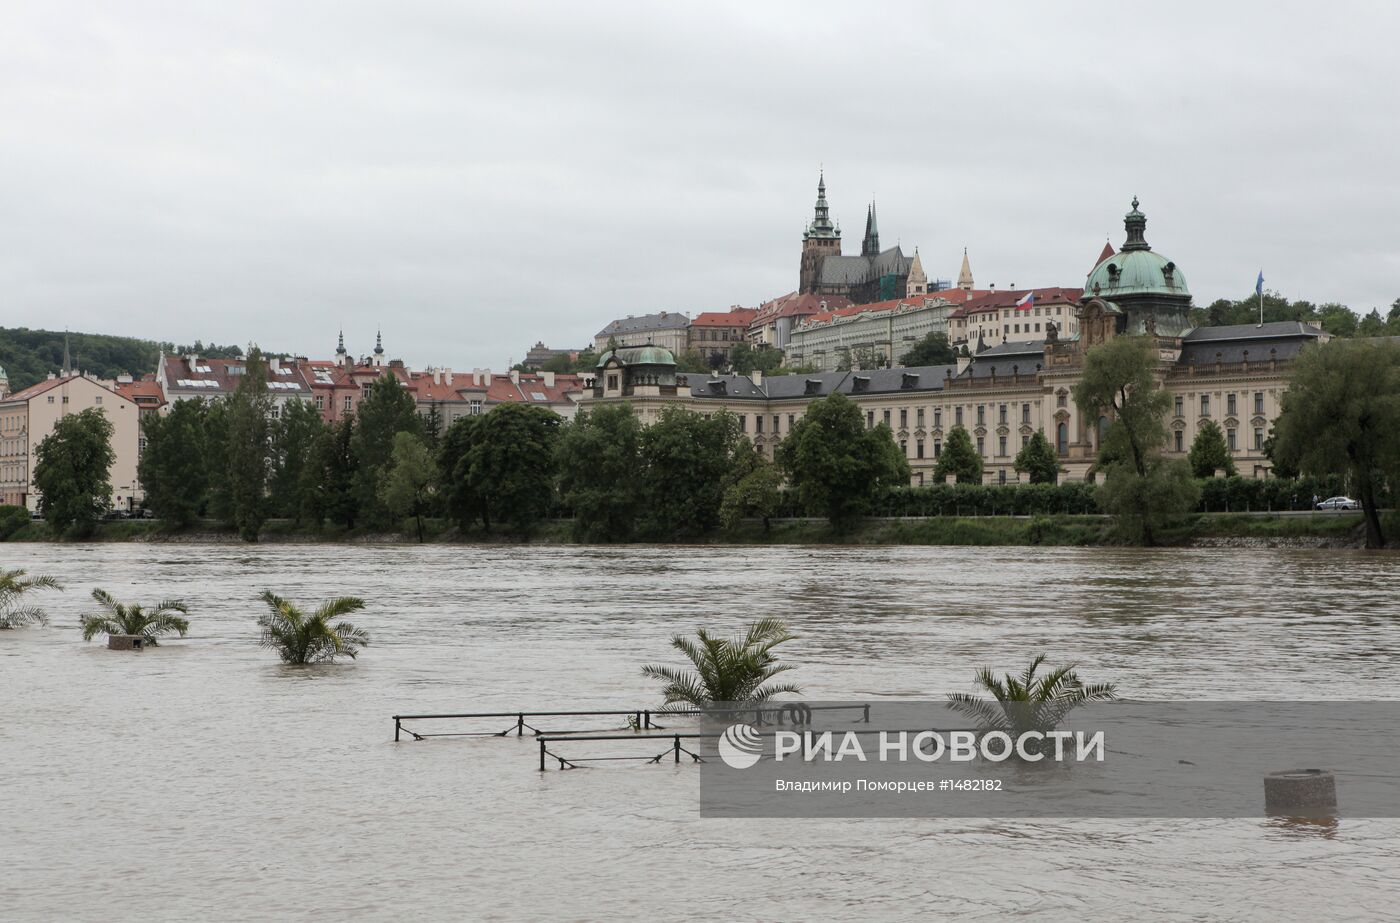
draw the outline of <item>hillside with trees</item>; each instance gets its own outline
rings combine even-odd
[[[214,358],[231,358],[242,354],[242,347],[206,345],[199,341],[187,346],[121,336],[18,328],[0,328],[0,364],[8,374],[11,392],[17,392],[45,379],[49,374],[62,368],[66,339],[72,366],[102,378],[113,378],[125,372],[137,377],[154,371],[162,348],[169,353],[193,353]]]

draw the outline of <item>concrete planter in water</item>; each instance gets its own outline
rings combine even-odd
[[[147,639],[140,635],[109,635],[107,647],[111,650],[143,650],[147,644]]]

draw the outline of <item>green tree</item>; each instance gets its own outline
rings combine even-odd
[[[305,516],[318,525],[327,520],[352,530],[357,522],[358,502],[355,492],[355,477],[358,467],[354,450],[354,418],[347,416],[318,432],[312,447],[310,464],[303,470],[302,496],[306,509]]]
[[[1323,330],[1334,337],[1352,337],[1356,335],[1359,324],[1359,317],[1347,306],[1335,303],[1328,303],[1320,306],[1317,310],[1317,318]]]
[[[186,527],[197,519],[206,502],[210,470],[206,463],[205,441],[206,405],[201,399],[176,400],[166,414],[152,413],[141,416],[141,427],[146,443],[138,464],[138,476],[145,492],[144,507],[171,527]]]
[[[1379,503],[1386,477],[1400,475],[1400,347],[1389,341],[1334,341],[1306,349],[1295,362],[1276,427],[1275,458],[1288,466],[1315,477],[1344,472],[1364,512],[1367,547],[1378,548],[1387,543],[1379,516]]]
[[[89,640],[99,634],[141,636],[149,646],[157,646],[159,637],[173,632],[183,637],[188,632],[189,622],[183,617],[189,613],[185,602],[173,599],[163,600],[149,608],[138,604],[122,604],[103,589],[94,589],[91,596],[102,608],[102,612],[81,616],[81,626],[84,639]]]
[[[983,472],[983,459],[976,450],[968,433],[961,425],[955,425],[949,432],[935,467],[934,480],[941,481],[951,474],[956,476],[957,483],[981,484]]]
[[[887,487],[908,485],[910,473],[907,461],[894,441],[889,427],[882,423],[866,430],[859,408],[843,394],[836,393],[812,402],[777,449],[778,460],[791,486],[806,509],[824,514],[836,529],[845,530],[869,511],[875,498]]]
[[[769,531],[770,520],[780,508],[782,478],[776,467],[746,440],[740,440],[733,453],[730,470],[723,480],[723,497],[720,508],[720,521],[725,528],[732,529],[744,518],[761,518],[765,533]]]
[[[1270,426],[1269,433],[1263,444],[1263,452],[1270,460],[1272,466],[1271,473],[1275,478],[1289,480],[1297,478],[1301,473],[1296,466],[1296,459],[1283,458],[1278,451],[1277,426],[1277,421]]]
[[[1164,422],[1172,399],[1156,382],[1157,355],[1150,338],[1119,336],[1086,352],[1082,377],[1073,389],[1074,401],[1085,419],[1100,420],[1101,444],[1097,466],[1107,477],[1097,496],[1102,509],[1114,516],[1124,537],[1151,546],[1163,521],[1190,510],[1200,495],[1185,462],[1165,460],[1160,454],[1168,436]]]
[[[437,469],[430,451],[422,439],[411,432],[399,432],[395,437],[394,446],[382,489],[381,501],[384,507],[399,518],[411,516],[415,519],[417,539],[420,543],[424,540],[423,515],[430,511],[437,481]]]
[[[438,451],[437,461],[446,515],[457,522],[459,528],[465,532],[477,517],[489,515],[484,512],[484,500],[473,485],[470,476],[470,453],[477,439],[479,424],[483,417],[470,415],[459,418],[448,427]]]
[[[900,364],[905,367],[911,367],[955,364],[956,357],[945,332],[934,331],[927,334],[900,358]]]
[[[353,438],[353,450],[357,465],[354,482],[354,492],[358,507],[357,518],[372,529],[389,526],[391,516],[380,500],[379,493],[384,473],[390,463],[396,435],[406,431],[417,436],[422,434],[422,419],[417,413],[413,396],[394,375],[385,373],[370,386],[366,396],[359,404]]]
[[[271,473],[269,479],[269,501],[273,515],[293,519],[298,525],[314,505],[309,493],[315,489],[315,480],[307,473],[316,463],[315,453],[319,437],[328,428],[319,413],[309,401],[290,401],[283,406],[280,417],[271,423]]]
[[[423,436],[430,450],[435,452],[438,448],[444,427],[441,409],[441,402],[433,399],[429,404],[428,410],[423,416]]]
[[[710,363],[700,351],[694,348],[685,350],[676,356],[676,371],[682,373],[708,373],[711,368]]]
[[[506,402],[496,406],[479,420],[472,432],[464,469],[469,507],[474,507],[488,531],[494,522],[506,523],[519,534],[528,534],[550,511],[557,472],[556,450],[560,435],[560,418],[547,408]]]
[[[1028,473],[1030,483],[1037,484],[1041,483],[1052,484],[1057,482],[1060,470],[1059,460],[1055,451],[1044,434],[1043,430],[1037,430],[1015,458],[1014,466],[1017,471]]]
[[[204,515],[230,525],[236,525],[230,480],[227,476],[230,442],[230,400],[225,398],[207,403],[203,410],[204,435],[203,446],[205,468],[208,473],[208,484],[205,494]]]
[[[755,347],[746,342],[740,342],[730,348],[729,357],[731,369],[737,374],[748,375],[757,370],[769,374],[781,366],[784,355],[781,350],[765,346]]]
[[[1014,740],[1029,731],[1045,733],[1055,730],[1069,712],[1087,702],[1117,699],[1115,685],[1111,683],[1083,684],[1073,663],[1063,665],[1037,677],[1036,672],[1047,660],[1046,654],[1037,655],[1019,676],[1008,673],[1000,679],[989,668],[981,668],[976,675],[976,686],[993,697],[991,702],[967,693],[953,693],[946,696],[952,709],[977,721],[980,731],[1002,731]]]
[[[632,536],[642,500],[637,485],[643,468],[640,449],[641,425],[628,404],[618,404],[580,413],[573,422],[565,426],[556,452],[561,498],[575,515],[574,528],[577,537],[587,540],[622,541]]]
[[[712,635],[704,629],[698,629],[695,640],[679,635],[673,637],[671,645],[685,656],[694,669],[690,670],[652,664],[642,667],[643,676],[663,682],[663,711],[679,708],[706,708],[716,703],[764,703],[776,695],[800,693],[800,688],[793,683],[772,683],[773,678],[794,668],[791,664],[780,664],[774,652],[779,645],[795,639],[784,622],[776,618],[765,618],[751,624],[742,636],[728,639]]]
[[[234,524],[245,541],[255,542],[267,517],[268,501],[267,490],[271,428],[269,419],[274,405],[267,387],[266,365],[259,350],[253,346],[246,359],[244,372],[228,401],[227,480]]]
[[[1218,424],[1211,420],[1204,420],[1190,448],[1187,460],[1193,474],[1197,478],[1213,478],[1217,469],[1224,469],[1228,477],[1237,473],[1224,436]]]
[[[0,630],[7,630],[32,625],[42,625],[47,623],[47,614],[41,607],[23,604],[30,593],[47,589],[60,590],[64,589],[55,577],[43,575],[28,577],[25,569],[0,569]]]
[[[262,631],[261,646],[276,650],[285,663],[297,665],[331,662],[338,656],[356,657],[359,648],[369,644],[368,635],[348,621],[332,621],[365,608],[364,600],[354,597],[340,597],[327,600],[310,615],[294,604],[265,590],[260,597],[270,610],[257,619]]]
[[[89,534],[110,507],[112,492],[109,475],[114,458],[111,442],[113,428],[101,408],[92,408],[64,416],[55,425],[54,430],[41,441],[37,449],[33,477],[36,489],[40,492],[39,510],[55,533],[81,536]]]
[[[639,487],[644,498],[642,528],[648,535],[665,540],[683,536],[708,533],[718,526],[725,478],[730,469],[731,456],[739,439],[738,418],[727,412],[706,415],[674,404],[662,409],[658,420],[641,433],[640,446],[644,466]]]

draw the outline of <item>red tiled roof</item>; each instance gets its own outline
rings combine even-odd
[[[144,379],[135,381],[116,383],[115,391],[135,403],[147,406],[159,406],[165,403],[164,395],[158,383],[153,380]]]
[[[846,307],[852,304],[848,297],[840,295],[821,295],[814,293],[800,293],[794,292],[763,304],[758,308],[753,323],[759,323],[783,317],[796,316],[805,316]]]
[[[691,326],[710,327],[742,326],[747,327],[758,313],[758,309],[746,308],[737,308],[722,312],[702,312],[692,319]]]
[[[61,378],[55,378],[42,381],[23,390],[5,397],[3,401],[27,401],[63,383],[67,379]]]
[[[1073,304],[1078,304],[1083,294],[1082,288],[1048,287],[1046,288],[1018,289],[987,293],[969,301],[961,307],[952,312],[951,317],[964,317],[976,314],[993,312],[1012,307],[1028,292],[1035,292],[1036,306]]]
[[[1096,267],[1103,262],[1115,255],[1115,251],[1111,244],[1112,243],[1106,242],[1103,249],[1094,265]]]
[[[964,304],[977,294],[982,294],[959,289],[951,289],[935,292],[915,295],[910,297],[856,305],[849,305],[836,309],[817,313],[804,319],[803,323],[815,323],[827,321],[837,317],[843,317],[873,311],[895,310],[902,306],[920,307],[942,300],[955,305]]]

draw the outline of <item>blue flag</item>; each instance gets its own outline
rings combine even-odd
[[[1256,295],[1262,296],[1263,285],[1265,280],[1261,268],[1256,284]]]

